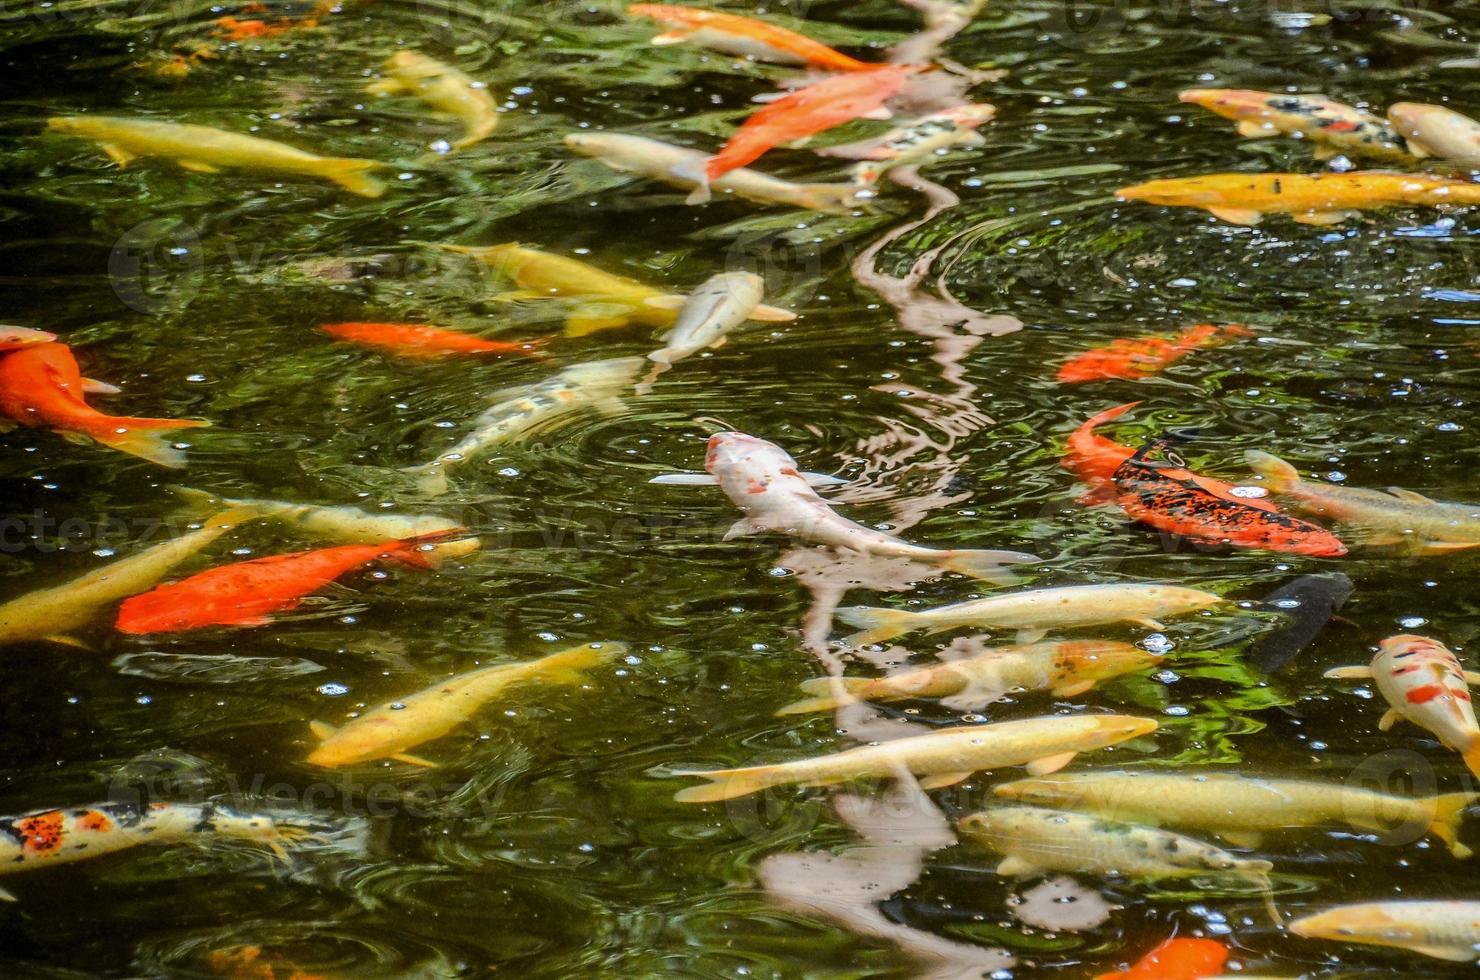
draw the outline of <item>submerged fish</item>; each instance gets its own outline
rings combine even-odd
[[[1474,714],[1468,683],[1480,683],[1480,673],[1465,671],[1453,653],[1443,643],[1428,637],[1405,634],[1384,639],[1370,665],[1334,668],[1325,672],[1324,677],[1336,679],[1372,679],[1390,706],[1379,721],[1379,730],[1387,731],[1401,718],[1430,732],[1445,746],[1460,753],[1471,772],[1480,777],[1480,731]]]
[[[776,531],[818,544],[864,554],[912,559],[937,565],[944,569],[993,581],[1012,580],[1003,570],[1003,565],[1038,561],[1036,556],[1018,552],[987,550],[941,550],[913,544],[842,517],[812,490],[809,479],[798,471],[797,461],[774,443],[738,432],[718,432],[709,439],[705,469],[735,505],[746,515],[728,529],[723,540]]]
[[[979,770],[1025,765],[1033,773],[1051,772],[1067,764],[1079,753],[1105,747],[1155,731],[1159,724],[1152,719],[1118,715],[1083,715],[1075,716],[1049,716],[983,725],[950,728],[789,763],[720,770],[674,772],[682,776],[701,776],[710,780],[710,784],[681,790],[674,796],[678,802],[709,802],[725,800],[784,785],[829,786],[855,779],[893,777],[902,769],[921,777],[920,787],[933,790],[961,782]]]
[[[1261,673],[1272,673],[1282,668],[1313,641],[1352,595],[1354,588],[1352,580],[1343,573],[1324,573],[1302,576],[1266,596],[1260,602],[1263,607],[1284,616],[1287,622],[1257,637],[1248,651],[1247,658]]]
[[[1353,944],[1373,945],[1401,949],[1445,960],[1470,963],[1480,957],[1480,902],[1453,900],[1418,901],[1365,903],[1340,906],[1291,922],[1287,928],[1295,935]]]
[[[1364,544],[1373,546],[1408,545],[1420,553],[1438,554],[1480,546],[1480,504],[1438,502],[1412,491],[1395,488],[1386,491],[1313,483],[1302,480],[1292,465],[1268,453],[1251,451],[1245,455],[1252,468],[1266,480],[1274,493],[1292,498],[1304,511],[1355,526]]]
[[[862,160],[853,168],[852,177],[855,184],[872,188],[890,169],[919,165],[938,158],[953,147],[981,145],[986,140],[975,130],[995,118],[996,108],[989,104],[964,104],[941,110],[919,118],[905,126],[893,129],[878,139],[819,150],[822,155]]]
[[[321,157],[275,141],[204,126],[172,123],[156,120],[101,116],[53,117],[47,121],[52,130],[98,141],[107,155],[121,168],[137,157],[162,157],[175,160],[183,169],[211,174],[222,168],[305,175],[327,179],[361,196],[380,197],[387,186],[368,172],[388,166],[369,159]]]
[[[854,59],[799,33],[755,19],[721,12],[667,4],[638,3],[626,7],[628,15],[651,17],[668,25],[672,29],[651,39],[653,45],[669,45],[689,41],[714,50],[756,60],[791,65],[810,65],[824,70],[841,72],[866,70],[875,66]]]
[[[394,560],[411,567],[430,568],[435,564],[425,550],[431,545],[466,533],[459,528],[430,535],[366,545],[348,545],[264,557],[216,567],[125,600],[119,610],[115,629],[128,634],[179,632],[215,626],[252,627],[270,624],[270,614],[298,608],[306,596],[354,570],[376,560]]]
[[[622,327],[632,322],[659,329],[672,328],[686,296],[664,292],[631,279],[607,273],[584,262],[511,243],[482,247],[439,245],[435,247],[470,256],[520,287],[517,291],[499,295],[497,299],[526,300],[561,298],[577,301],[566,320],[566,335],[582,336],[604,329]],[[752,319],[784,322],[796,318],[793,312],[763,305],[752,313]]]
[[[695,182],[696,186],[689,198],[690,203],[702,203],[710,198],[710,182],[759,158],[772,148],[811,136],[859,118],[885,115],[884,103],[899,93],[911,77],[924,69],[920,66],[890,64],[828,78],[796,90],[754,112],[716,154],[704,160],[702,166],[680,164],[674,175]]]
[[[374,95],[388,96],[404,94],[414,95],[433,109],[459,119],[465,126],[464,136],[451,144],[452,149],[462,149],[482,141],[493,133],[499,121],[496,103],[485,85],[459,70],[420,53],[409,50],[398,50],[383,66],[391,77],[368,84],[367,92]]]
[[[632,389],[643,361],[636,356],[588,362],[571,366],[540,382],[500,392],[494,396],[498,401],[474,420],[474,429],[455,445],[427,463],[402,469],[417,479],[420,489],[430,495],[439,495],[447,490],[447,471],[492,447],[517,442],[568,423],[574,414],[588,410],[617,415],[626,408],[621,396]]]
[[[1462,114],[1441,106],[1415,103],[1398,103],[1389,107],[1388,116],[1395,127],[1407,139],[1409,148],[1420,156],[1430,155],[1472,168],[1480,168],[1480,122]]]
[[[577,685],[587,680],[584,671],[608,662],[626,651],[625,644],[592,642],[529,662],[497,665],[457,675],[410,695],[360,713],[339,729],[322,722],[311,722],[312,731],[322,742],[306,759],[310,764],[332,768],[387,758],[433,768],[437,764],[409,754],[410,749],[446,735],[510,686],[535,681],[547,684]]]
[[[1238,133],[1251,140],[1285,135],[1307,140],[1315,145],[1313,151],[1315,159],[1324,160],[1341,153],[1404,161],[1411,157],[1399,133],[1383,119],[1364,111],[1320,95],[1275,93],[1253,90],[1223,89],[1193,89],[1180,93],[1179,101],[1196,104],[1238,123]]]
[[[56,341],[58,335],[46,331],[38,330],[21,326],[0,324],[0,351],[10,351]]]
[[[434,326],[413,324],[361,322],[323,324],[319,329],[338,340],[384,350],[398,356],[415,359],[431,359],[453,355],[470,355],[516,353],[529,357],[543,357],[536,349],[542,341],[496,341]]]
[[[176,564],[194,555],[240,524],[256,518],[257,512],[252,506],[231,506],[203,520],[199,529],[111,563],[64,584],[31,592],[0,605],[0,646],[36,640],[47,640],[74,645],[82,645],[68,634],[96,620],[109,605],[153,588]]]
[[[1159,630],[1166,628],[1157,619],[1204,609],[1225,601],[1215,594],[1183,587],[1150,583],[1118,583],[1029,590],[966,601],[921,612],[869,607],[850,607],[837,610],[837,619],[862,631],[846,638],[845,643],[854,647],[875,643],[915,631],[939,632],[966,627],[1017,629],[1019,643],[1035,642],[1051,629],[1095,626],[1128,621]]]
[[[161,432],[210,426],[209,422],[198,420],[144,418],[107,415],[87,405],[82,395],[89,389],[69,348],[58,342],[32,345],[0,356],[0,432],[17,424],[30,427],[47,426],[72,441],[95,442],[172,469],[185,466],[184,454],[161,438]]]
[[[1328,825],[1340,825],[1384,834],[1403,827],[1426,828],[1446,843],[1456,858],[1470,857],[1472,851],[1457,839],[1465,808],[1480,798],[1480,794],[1466,792],[1416,798],[1376,792],[1337,782],[1270,778],[1219,772],[1103,771],[1057,774],[1000,784],[992,789],[998,797],[1041,806],[1085,811],[1125,820],[1214,833],[1237,846],[1257,847],[1267,831]]]
[[[664,347],[649,354],[648,359],[659,366],[654,375],[669,368],[678,361],[707,348],[719,348],[728,342],[728,332],[751,317],[764,294],[764,280],[754,273],[719,273],[698,287],[686,300],[678,312],[674,327],[663,337]]]
[[[1258,884],[1274,921],[1281,922],[1273,904],[1268,861],[1241,858],[1208,843],[1158,829],[1099,817],[1029,806],[994,807],[963,818],[958,825],[964,835],[1005,856],[996,869],[999,875],[1015,877],[1035,876],[1050,871],[1105,875],[1118,874],[1131,878],[1152,880],[1218,874],[1240,877]]]
[[[1011,692],[1047,690],[1056,697],[1073,697],[1092,689],[1099,681],[1111,679],[1158,664],[1163,657],[1127,643],[1107,641],[1063,641],[988,649],[974,656],[896,673],[882,678],[818,678],[802,682],[802,690],[813,697],[782,707],[777,716],[827,710],[859,701],[885,701],[940,697],[942,706],[952,710],[976,711]]]
[[[1175,335],[1158,335],[1133,339],[1118,339],[1105,346],[1086,351],[1072,358],[1059,368],[1056,379],[1065,383],[1083,383],[1110,379],[1139,380],[1155,375],[1198,349],[1216,347],[1236,339],[1255,336],[1248,328],[1235,324],[1220,326],[1205,323],[1192,326]]]
[[[1229,950],[1223,944],[1211,939],[1177,937],[1163,941],[1128,969],[1099,975],[1095,980],[1200,980],[1213,977],[1222,970],[1229,957]]]
[[[1157,180],[1118,190],[1115,194],[1121,199],[1165,206],[1202,208],[1225,222],[1256,226],[1266,214],[1288,214],[1297,222],[1314,225],[1333,225],[1358,216],[1363,209],[1404,206],[1480,205],[1480,185],[1426,175],[1377,172],[1315,174],[1269,173],[1220,173],[1188,178]]]

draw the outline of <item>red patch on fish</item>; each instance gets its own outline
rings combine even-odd
[[[1439,684],[1430,684],[1414,688],[1406,692],[1405,697],[1408,702],[1414,704],[1423,704],[1449,693],[1445,687]]]
[[[99,833],[103,833],[113,829],[113,823],[104,813],[94,810],[84,812],[78,821],[78,825],[83,829]]]
[[[1348,120],[1339,120],[1331,123],[1324,127],[1327,131],[1334,132],[1348,132],[1357,129],[1357,124]]]
[[[1077,355],[1060,367],[1056,378],[1062,383],[1083,383],[1109,379],[1136,380],[1154,375],[1197,349],[1217,346],[1238,337],[1252,336],[1252,332],[1240,325],[1217,326],[1210,324],[1197,324],[1174,336],[1153,336],[1135,339],[1121,339]]]
[[[49,853],[59,848],[64,834],[64,815],[59,811],[50,811],[20,819],[15,822],[14,827],[21,837],[26,850],[39,854]]]
[[[322,325],[320,329],[336,339],[387,351],[398,356],[416,359],[428,359],[448,356],[515,353],[530,357],[545,357],[535,348],[545,340],[498,341],[486,339],[435,326],[414,324],[367,322],[347,322]]]

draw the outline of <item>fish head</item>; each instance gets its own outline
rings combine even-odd
[[[21,326],[0,324],[0,350],[11,350],[55,341],[58,337],[52,333]]]
[[[1181,92],[1178,97],[1181,102],[1194,104],[1229,119],[1257,118],[1268,111],[1267,103],[1272,93],[1255,90],[1229,89],[1192,89]]]
[[[1152,733],[1158,729],[1159,723],[1156,719],[1118,715],[1099,715],[1091,717],[1095,725],[1091,738],[1092,743],[1097,747],[1110,745]]]
[[[433,59],[409,49],[402,49],[396,51],[384,64],[385,69],[401,78],[425,79],[435,77],[445,73],[445,68]]]
[[[596,156],[604,154],[610,141],[606,134],[591,132],[573,132],[565,135],[562,140],[565,146],[575,152],[588,156]]]
[[[1444,644],[1432,638],[1413,634],[1401,634],[1384,639],[1379,646],[1379,651],[1374,660],[1374,669],[1386,669],[1391,670],[1404,666],[1403,661],[1426,660],[1437,660],[1457,664],[1457,658]]]
[[[773,443],[744,433],[728,431],[713,434],[709,439],[705,465],[706,471],[715,476],[722,484],[729,478],[770,480],[797,470],[797,463],[787,452]]]
[[[62,117],[52,117],[47,120],[48,129],[58,132],[83,136],[100,135],[106,131],[106,122],[102,119],[80,116],[64,116]]]
[[[1426,129],[1443,123],[1457,114],[1440,106],[1419,103],[1401,102],[1390,106],[1387,111],[1389,121],[1404,137],[1417,138]]]
[[[1304,938],[1319,938],[1343,941],[1359,941],[1382,945],[1399,946],[1418,940],[1414,930],[1395,919],[1380,902],[1339,907],[1291,922],[1288,926],[1289,931]]]
[[[1158,664],[1164,657],[1132,644],[1116,641],[1072,641],[1064,644],[1060,650],[1067,672],[1075,676],[1086,677],[1114,676],[1141,666]]]

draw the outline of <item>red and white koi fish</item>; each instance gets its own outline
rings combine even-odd
[[[1198,349],[1216,347],[1238,338],[1250,337],[1254,335],[1248,328],[1234,324],[1219,326],[1211,324],[1196,324],[1175,335],[1156,335],[1133,339],[1118,339],[1105,346],[1091,349],[1075,356],[1060,367],[1056,378],[1062,383],[1082,383],[1103,380],[1139,380],[1156,374]]]
[[[270,623],[269,614],[297,608],[307,595],[369,562],[388,558],[416,568],[432,568],[435,560],[423,551],[438,543],[467,534],[463,528],[456,528],[427,535],[367,545],[349,545],[265,557],[214,568],[128,599],[121,605],[115,627],[123,633],[142,634],[186,631],[213,626],[255,627]]]
[[[1342,679],[1372,679],[1390,706],[1379,722],[1379,729],[1386,732],[1401,718],[1433,733],[1444,746],[1461,753],[1471,772],[1480,776],[1480,729],[1477,725],[1468,684],[1480,682],[1480,673],[1465,671],[1454,654],[1441,642],[1427,637],[1404,634],[1385,639],[1368,667],[1357,666],[1334,668],[1325,673],[1324,677]]]
[[[305,828],[293,826],[264,814],[239,814],[215,804],[154,803],[145,805],[110,802],[62,809],[41,810],[0,819],[0,875],[11,875],[43,867],[92,859],[146,844],[169,844],[195,840],[205,844],[220,838],[246,840],[269,848],[279,859],[287,860],[285,845],[317,836]],[[15,901],[14,895],[0,888],[0,899]]]
[[[738,432],[721,432],[710,437],[705,467],[711,478],[661,477],[654,481],[672,484],[717,484],[746,516],[729,528],[723,540],[774,531],[845,551],[917,560],[990,581],[1011,581],[1002,566],[1040,560],[1035,556],[1017,552],[984,550],[941,550],[915,545],[842,517],[812,490],[812,484],[843,481],[799,473],[797,461],[774,443]]]
[[[529,357],[544,357],[535,349],[543,340],[517,341],[494,341],[439,327],[427,325],[369,322],[346,322],[322,325],[319,329],[338,340],[384,350],[397,356],[414,359],[431,359],[454,355],[470,355],[516,353]]]
[[[11,424],[0,423],[5,429],[15,424],[31,427],[49,426],[67,439],[91,440],[167,467],[183,468],[185,455],[159,437],[161,432],[209,426],[207,421],[109,416],[87,405],[83,396],[91,387],[81,375],[72,351],[62,343],[41,343],[19,349],[0,357],[0,415]]]
[[[809,65],[829,71],[844,72],[867,70],[876,66],[850,57],[799,33],[751,18],[720,12],[667,4],[638,3],[627,6],[628,15],[650,17],[668,25],[672,29],[651,39],[653,45],[670,45],[689,41],[720,52],[767,62],[795,65]]]
[[[900,92],[907,82],[925,67],[908,65],[884,65],[869,70],[834,76],[801,88],[754,112],[718,153],[704,161],[702,169],[675,171],[675,176],[694,181],[697,186],[689,198],[689,203],[702,203],[710,199],[710,182],[759,158],[772,148],[819,133],[859,118],[884,118],[888,115],[883,104]]]
[[[14,325],[0,325],[0,351],[9,351],[56,341],[58,336],[50,332]]]
[[[1192,89],[1179,94],[1180,101],[1195,104],[1236,122],[1239,135],[1249,139],[1262,139],[1283,135],[1307,140],[1314,144],[1314,159],[1323,160],[1343,153],[1395,160],[1409,160],[1410,156],[1399,133],[1383,119],[1359,109],[1316,94],[1294,94],[1232,89]]]

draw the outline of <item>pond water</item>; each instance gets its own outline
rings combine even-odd
[[[213,975],[239,946],[318,976],[1082,977],[1117,968],[1172,934],[1217,936],[1249,975],[1470,976],[1474,966],[1279,932],[1246,882],[1000,878],[998,856],[950,832],[1020,768],[999,769],[924,795],[888,779],[697,806],[674,801],[680,770],[798,760],[901,731],[1106,710],[1158,719],[1157,733],[1084,756],[1072,769],[1172,767],[1330,780],[1412,794],[1473,789],[1460,757],[1411,724],[1379,732],[1382,701],[1369,685],[1322,678],[1330,666],[1367,663],[1382,638],[1411,631],[1441,639],[1471,667],[1480,635],[1476,554],[1323,558],[1193,546],[1076,502],[1083,489],[1059,464],[1067,436],[1090,415],[1138,398],[1143,406],[1104,431],[1131,446],[1170,430],[1197,430],[1179,450],[1193,470],[1239,483],[1250,448],[1289,458],[1307,477],[1475,501],[1480,451],[1480,216],[1400,207],[1335,226],[1222,224],[1200,211],[1115,202],[1115,189],[1145,180],[1231,170],[1316,171],[1301,141],[1239,139],[1230,123],[1176,100],[1185,87],[1293,88],[1377,108],[1406,100],[1480,111],[1480,2],[1002,2],[964,23],[940,57],[1005,76],[969,91],[999,109],[982,142],[923,171],[960,201],[926,219],[927,198],[886,182],[871,209],[837,216],[723,200],[704,206],[569,153],[561,138],[577,128],[611,129],[712,150],[791,69],[650,40],[655,28],[612,3],[349,0],[306,28],[234,42],[215,37],[217,17],[304,17],[301,7],[256,13],[200,0],[19,0],[0,9],[0,320],[60,334],[89,376],[123,388],[105,404],[115,414],[210,419],[212,428],[178,432],[189,466],[177,472],[35,427],[0,437],[0,597],[62,583],[185,532],[203,515],[170,489],[440,515],[476,531],[483,549],[428,571],[381,563],[353,572],[265,627],[135,636],[110,630],[111,612],[75,633],[83,647],[29,641],[6,648],[0,814],[111,801],[215,801],[241,811],[312,812],[331,837],[276,863],[243,846],[152,846],[4,879],[20,901],[0,907],[0,971],[33,977]],[[724,428],[756,434],[848,484],[826,495],[847,517],[935,546],[1015,549],[1046,559],[1020,571],[1025,586],[1160,580],[1244,601],[1148,627],[1120,625],[1067,634],[1154,645],[1166,662],[1071,698],[1021,692],[969,714],[925,698],[842,715],[774,715],[843,651],[824,642],[833,605],[937,606],[993,591],[957,574],[911,584],[897,565],[834,556],[776,534],[721,540],[739,513],[716,487],[650,485],[658,474],[702,471],[708,435]],[[563,337],[564,303],[500,299],[512,285],[438,244],[488,245],[517,241],[682,294],[719,271],[756,270],[795,321],[753,324],[604,413],[586,413],[466,460],[436,497],[402,471],[452,447],[495,395],[583,361],[644,355],[658,344],[647,326]],[[628,645],[580,685],[522,685],[416,752],[437,768],[382,761],[329,770],[308,765],[312,720],[334,725],[459,672],[599,641]],[[1275,898],[1287,918],[1350,901],[1474,898],[1474,870],[1431,837],[1382,835],[1326,825],[1272,834],[1248,855],[1272,862]],[[197,174],[156,159],[118,168],[91,143],[43,131],[46,118],[87,112],[198,123],[392,164],[384,197],[356,197],[327,182],[244,172]],[[413,100],[365,95],[387,56],[411,46],[486,82],[502,109],[493,138],[429,165],[423,155],[458,126]],[[1260,599],[1303,574],[1338,571],[1356,587],[1335,622],[1281,672],[1263,676],[1248,660]],[[1055,367],[1080,350],[1200,322],[1248,324],[1255,336],[1196,353],[1146,381],[1064,386]],[[331,339],[315,328],[337,321],[433,323],[501,339],[551,338],[536,358],[400,360]],[[870,0],[725,7],[775,20],[870,61],[921,28],[912,8]],[[237,528],[172,575],[324,543],[265,520]],[[838,180],[848,165],[793,146],[756,165],[793,180]],[[863,138],[885,127],[862,120],[818,138],[817,146]],[[909,650],[925,664],[952,636],[912,635]],[[876,675],[862,653],[846,669]]]

